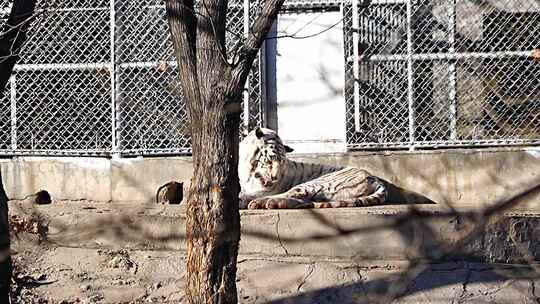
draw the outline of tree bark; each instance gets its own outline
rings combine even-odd
[[[228,0],[200,0],[196,11],[193,0],[166,0],[166,12],[173,43],[175,55],[179,68],[179,78],[190,121],[193,162],[194,170],[187,201],[187,221],[186,225],[187,247],[187,269],[186,298],[189,303],[237,303],[236,276],[236,266],[240,235],[240,220],[238,198],[240,189],[238,175],[238,149],[242,91],[254,59],[284,0],[266,0],[262,14],[256,19],[254,28],[240,52],[236,64],[228,64],[225,43],[225,29]]]
[[[26,38],[26,34],[35,10],[36,0],[15,0],[14,2],[8,19],[2,30],[0,38],[0,94],[3,94],[6,85],[12,73],[14,66],[19,58],[19,52]]]
[[[0,303],[10,303],[9,298],[12,270],[10,251],[10,237],[9,233],[8,210],[8,198],[3,187],[2,175],[0,169]]]
[[[36,0],[15,0],[8,19],[2,30],[0,38],[0,95],[4,93],[6,85],[10,78],[14,67],[19,58],[19,52],[26,38],[26,34],[34,14],[36,4]],[[10,242],[8,212],[8,198],[3,187],[2,175],[0,170],[0,303],[10,303],[10,291],[12,272],[12,267],[10,251]]]

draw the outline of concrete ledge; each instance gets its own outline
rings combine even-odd
[[[355,153],[333,154],[293,155],[293,158],[301,161],[354,166],[366,169],[379,176],[408,190],[420,193],[441,204],[451,204],[457,207],[466,205],[477,207],[489,205],[496,201],[519,193],[533,185],[540,183],[540,148],[522,148],[524,149],[470,150],[447,150],[386,153]],[[183,181],[187,192],[192,172],[191,157],[135,158],[127,159],[80,158],[17,157],[0,161],[5,188],[11,200],[20,200],[42,189],[48,190],[56,201],[89,201],[123,203],[148,203],[154,200],[155,192],[160,185],[172,180]],[[536,207],[540,201],[540,196],[526,198],[517,208],[524,210]]]
[[[446,249],[453,249],[462,237],[467,235],[474,226],[470,219],[458,216],[442,216],[441,213],[447,211],[438,206],[413,205],[319,210],[241,211],[242,233],[240,254],[258,256],[309,257],[313,260],[340,260],[351,261],[367,259],[377,260],[438,259]],[[111,247],[123,247],[142,250],[185,250],[184,234],[185,217],[183,208],[168,206],[124,204],[69,203],[44,206],[36,206],[20,203],[10,203],[10,213],[22,215],[39,214],[50,223],[49,240],[56,245],[86,248]],[[526,258],[540,260],[540,212],[518,213],[502,214],[474,236],[463,250],[454,251],[444,259],[464,258],[470,260],[497,262],[523,262]],[[418,217],[418,212],[422,213],[423,217]],[[529,257],[523,257],[525,251]]]

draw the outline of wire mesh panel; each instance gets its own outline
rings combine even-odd
[[[124,153],[129,154],[154,153],[184,153],[189,152],[190,144],[188,129],[188,121],[184,103],[181,96],[181,91],[177,81],[177,71],[174,67],[163,65],[162,66],[140,67],[122,67],[120,76],[130,75],[127,77],[122,77],[119,86],[118,101],[119,150]]]
[[[115,57],[116,113],[118,148],[119,152],[125,155],[140,154],[181,153],[190,153],[189,123],[178,79],[177,69],[165,14],[165,8],[162,1],[152,1],[134,2],[116,1]],[[240,42],[244,41],[246,30],[244,0],[236,0],[229,3],[226,37],[228,55],[231,60]],[[243,121],[254,122],[259,126],[262,122],[260,114],[261,109],[251,106],[251,99],[256,106],[261,95],[249,99],[247,110],[249,118]],[[252,92],[260,91],[260,81],[251,75],[247,91]]]
[[[190,149],[187,114],[178,82],[177,66],[173,54],[173,50],[165,15],[165,8],[162,1],[146,1],[136,2],[116,1],[115,18],[115,94],[118,152],[126,154],[187,153]]]
[[[10,148],[11,142],[11,110],[10,97],[11,87],[9,82],[5,91],[0,93],[0,150],[4,150]]]
[[[260,51],[254,62],[252,69],[247,81],[248,89],[248,95],[247,93],[248,103],[247,111],[250,115],[248,120],[243,119],[244,127],[250,130],[257,126],[264,126],[265,99],[264,82],[265,82],[264,75],[264,52]],[[249,12],[249,22],[247,25],[250,29],[255,19],[260,13],[260,1],[254,1],[250,3]],[[245,112],[242,115],[244,119]],[[264,50],[264,46],[260,49]]]
[[[540,18],[540,4],[536,1],[470,1],[442,0],[388,1],[382,0],[368,3],[360,1],[354,10],[351,2],[344,6],[346,69],[345,97],[347,101],[347,139],[349,148],[424,147],[467,145],[496,145],[540,143],[540,79],[536,75],[540,75],[540,63],[532,58],[533,50],[540,47]],[[355,18],[359,21],[357,31],[353,25]]]
[[[28,38],[21,51],[21,58],[18,63],[23,64],[66,63],[87,63],[106,62],[110,61],[110,37],[109,8],[106,1],[96,1],[91,5],[67,7],[57,6],[60,1],[55,1],[50,4],[46,4],[42,11],[36,11],[37,19],[33,21],[33,26],[29,31]]]
[[[107,64],[110,60],[110,40],[108,36],[110,30],[108,1],[49,1],[38,1],[32,16],[27,22],[30,26],[27,32],[27,39],[17,54],[20,58],[11,78],[10,85],[3,93],[0,116],[2,119],[1,148],[8,153],[69,154],[101,154],[111,151],[111,102],[110,70]],[[3,1],[0,6],[8,13],[11,1]],[[2,33],[6,32],[9,26],[3,21]],[[5,138],[9,132],[9,144]]]
[[[178,74],[165,15],[164,1],[153,0],[135,1],[105,0],[75,1],[51,1],[41,0],[36,8],[24,47],[19,51],[20,59],[15,69],[13,85],[8,85],[0,101],[0,148],[4,153],[47,154],[102,154],[119,153],[125,155],[172,153],[190,153],[189,123],[181,90],[178,84]],[[256,12],[256,5],[245,9],[243,0],[230,1],[228,14],[227,45],[230,52],[234,51],[238,41],[244,40],[250,20],[245,12]],[[263,92],[259,62],[257,60],[247,86],[245,120],[250,126],[263,124],[262,103]],[[13,1],[0,1],[0,18],[4,27]]]
[[[45,70],[17,71],[14,75],[17,84],[16,105],[16,148],[23,150],[72,150],[92,152],[105,152],[111,150],[111,114],[109,74],[107,70],[96,70],[92,69],[82,70],[54,70]],[[89,86],[96,90],[88,90]]]

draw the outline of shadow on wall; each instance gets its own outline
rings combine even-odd
[[[437,204],[433,200],[421,194],[403,188],[389,182],[387,180],[381,179],[385,184],[388,192],[387,201],[388,204]]]
[[[517,285],[518,294],[503,295],[505,301],[515,300],[517,296],[526,298],[525,303],[538,303],[538,297],[535,293],[535,280],[540,280],[540,249],[536,245],[540,240],[538,228],[540,224],[540,217],[503,217],[504,212],[518,204],[527,196],[540,194],[540,180],[536,185],[523,192],[507,200],[498,202],[487,208],[471,212],[457,212],[453,211],[429,214],[413,207],[405,215],[397,217],[390,226],[392,230],[400,234],[410,252],[409,265],[402,271],[397,271],[378,278],[360,280],[356,282],[327,287],[301,293],[297,295],[267,302],[273,304],[348,303],[362,304],[377,303],[399,303],[399,299],[420,297],[411,303],[434,301],[440,303],[450,299],[478,301],[494,300],[492,296],[502,289],[504,285],[493,291],[476,294],[467,290],[467,285],[477,283],[495,283],[516,284],[516,280],[524,280],[530,284],[520,291]],[[453,241],[432,226],[431,219],[452,217],[460,227]],[[454,291],[455,294],[435,293],[435,299],[427,299],[424,292],[459,283],[463,291]],[[340,231],[336,229],[336,237],[354,233],[371,233],[369,228],[362,231]],[[520,263],[520,265],[497,264],[510,262]],[[375,230],[383,227],[371,227]],[[321,236],[313,236],[314,240]]]

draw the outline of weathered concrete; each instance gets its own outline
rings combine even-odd
[[[59,201],[66,200],[74,201],[79,200],[99,201],[104,202],[112,201],[111,184],[111,161],[104,158],[52,158],[30,157],[16,157],[12,159],[4,159],[0,161],[0,167],[2,171],[3,180],[8,196],[12,200],[21,200],[33,194],[42,189],[49,191],[55,200]]]
[[[540,212],[535,214],[503,213],[489,221],[485,227],[474,233],[472,238],[461,248],[457,247],[461,239],[470,234],[477,219],[466,218],[461,212],[468,212],[464,209],[453,215],[442,215],[446,210],[434,205],[416,205],[320,210],[285,210],[241,211],[242,236],[240,254],[273,257],[309,257],[312,261],[332,259],[337,261],[384,260],[406,260],[411,258],[431,261],[460,259],[495,262],[525,262],[529,259],[540,261]],[[86,248],[128,248],[142,250],[186,250],[184,239],[185,216],[184,209],[172,206],[84,203],[59,203],[55,205],[33,206],[27,203],[12,204],[10,213],[28,216],[38,214],[49,222],[49,241],[56,245]]]
[[[113,202],[154,202],[157,188],[169,181],[184,181],[188,186],[192,173],[192,167],[191,158],[187,157],[176,157],[172,158],[145,158],[127,159],[111,160],[111,194]]]
[[[451,204],[455,206],[484,206],[522,191],[534,184],[540,183],[540,148],[518,149],[423,151],[412,152],[360,153],[306,155],[293,155],[295,159],[303,161],[355,166],[367,169],[391,182],[410,190],[423,194],[440,204]],[[13,200],[20,200],[41,189],[47,189],[56,201],[67,201],[80,200],[121,203],[132,202],[140,203],[153,202],[156,188],[170,180],[184,181],[187,190],[192,170],[191,157],[179,157],[118,159],[90,158],[60,158],[18,157],[0,161],[8,196]],[[535,208],[540,200],[539,196],[527,198],[517,206],[520,210]]]

